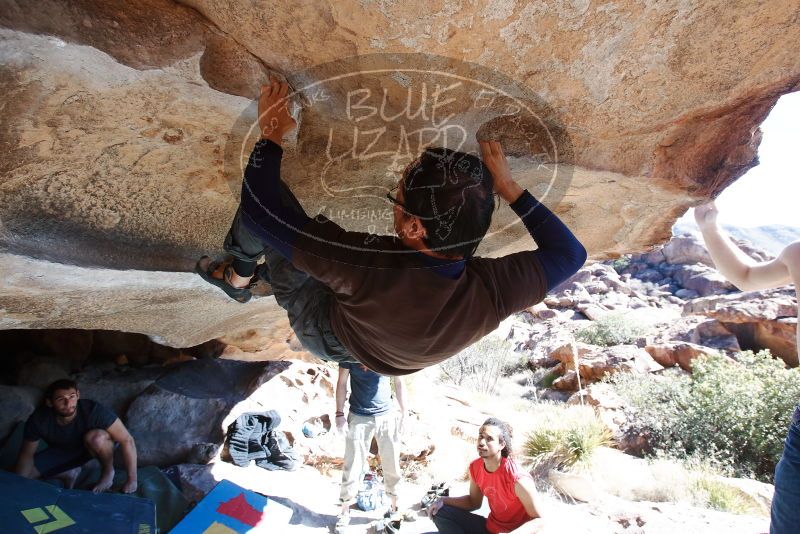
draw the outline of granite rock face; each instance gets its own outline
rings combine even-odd
[[[791,367],[798,366],[797,336],[797,303],[795,291],[790,288],[779,288],[765,291],[754,291],[717,297],[708,297],[688,302],[684,305],[684,313],[705,315],[718,321],[739,338],[743,346],[750,349],[767,348]]]
[[[42,392],[38,389],[32,387],[0,385],[0,443],[3,443],[7,437],[14,429],[17,424],[25,422],[40,403],[42,396]]]
[[[139,462],[144,465],[166,465],[185,462],[198,447],[205,448],[209,443],[221,445],[224,435],[223,420],[235,405],[245,399],[263,384],[287,368],[290,364],[282,362],[240,362],[220,360],[199,360],[185,363],[160,377],[132,401],[125,415],[125,423],[136,440]]]
[[[714,352],[705,347],[691,343],[666,343],[645,346],[645,350],[652,356],[654,360],[665,368],[667,368],[677,365],[683,370],[688,371],[692,371],[692,360],[697,357],[703,355],[708,355]]]
[[[563,347],[559,347],[551,353],[550,357],[561,362],[556,372],[562,372],[563,376],[556,379],[553,383],[554,388],[564,390],[576,390],[583,385],[598,381],[609,375],[620,372],[626,372],[642,374],[658,371],[664,368],[648,351],[632,345],[617,345],[610,347],[600,347],[579,343],[573,343]]]
[[[719,0],[693,5],[677,2],[542,2],[523,6],[502,0],[434,4],[337,2],[233,4],[216,0],[77,1],[73,2],[0,0],[0,84],[5,102],[0,127],[0,271],[16,273],[24,291],[0,291],[0,328],[103,328],[148,334],[176,347],[194,345],[226,331],[223,323],[245,328],[263,325],[196,286],[185,292],[162,288],[172,274],[129,273],[138,282],[113,293],[95,287],[81,267],[101,277],[128,276],[125,270],[189,271],[199,254],[218,251],[237,204],[242,167],[254,139],[255,93],[269,71],[286,78],[298,93],[292,97],[300,131],[285,145],[284,178],[310,213],[322,212],[346,228],[381,232],[392,226],[382,195],[425,142],[422,133],[406,152],[397,148],[407,132],[429,132],[439,144],[452,125],[460,149],[476,150],[475,134],[503,141],[518,180],[563,217],[596,259],[640,250],[667,240],[672,223],[688,207],[722,190],[757,162],[758,126],[780,95],[798,88],[800,61],[793,50],[800,23],[794,3],[733,4]],[[481,255],[498,255],[532,246],[510,209],[501,207]],[[256,314],[281,316],[272,299],[261,299]],[[481,88],[509,89],[509,94],[487,99]],[[156,306],[149,314],[121,313],[131,307]],[[462,83],[449,88],[441,72]],[[195,286],[188,274],[179,284]]]
[[[100,269],[72,266],[27,258],[21,256],[0,254],[2,265],[9,270],[0,289],[0,329],[40,328],[91,328],[146,333],[163,345],[190,347],[202,341],[220,337],[239,329],[259,327],[277,336],[276,344],[283,343],[288,351],[285,332],[289,328],[284,311],[276,305],[272,297],[255,299],[244,305],[237,303],[193,273]]]

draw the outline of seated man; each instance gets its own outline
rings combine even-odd
[[[732,283],[744,291],[773,288],[793,283],[797,292],[800,287],[800,242],[791,243],[773,260],[761,263],[755,261],[738,248],[724,233],[717,224],[718,210],[712,202],[695,208],[694,213],[710,255],[717,269]],[[785,442],[783,454],[775,469],[774,484],[775,492],[772,500],[770,534],[785,534],[796,533],[800,524],[800,405],[794,412]],[[797,331],[797,346],[800,347],[800,331]],[[796,294],[800,302],[800,293]]]
[[[270,282],[277,303],[287,310],[291,326],[306,349],[323,359],[361,364],[382,375],[404,375],[441,362],[496,329],[502,320],[543,300],[547,292],[575,273],[586,260],[586,250],[558,217],[514,181],[499,141],[480,141],[482,157],[443,148],[429,148],[405,169],[394,194],[386,195],[393,207],[395,237],[346,231],[321,215],[310,219],[281,179],[282,138],[297,125],[287,110],[288,85],[275,81],[263,87],[258,107],[262,138],[256,143],[245,171],[240,204],[224,246],[235,259],[231,264],[216,264],[205,256],[196,264],[200,276],[242,302],[250,298],[248,287],[259,259],[265,257],[264,278]],[[518,252],[494,260],[473,255],[489,228],[494,207],[493,191],[511,206],[537,244],[538,250]]]
[[[57,478],[62,480],[67,488],[72,488],[83,464],[93,458],[98,458],[102,469],[100,479],[93,489],[96,494],[111,488],[114,476],[113,458],[115,443],[119,444],[128,476],[121,490],[125,493],[135,492],[137,488],[137,461],[135,444],[133,439],[119,418],[104,406],[91,400],[81,399],[76,383],[68,379],[61,379],[50,384],[45,391],[45,405],[36,409],[25,424],[23,442],[16,465],[15,473],[28,478]],[[43,451],[35,453],[40,440],[44,440],[49,447]]]
[[[359,364],[341,363],[335,392],[336,403],[335,423],[338,430],[346,433],[345,451],[340,498],[342,507],[336,526],[341,527],[348,524],[350,508],[361,484],[368,453],[374,436],[377,442],[384,478],[386,493],[391,498],[391,512],[398,511],[398,497],[397,488],[401,480],[400,461],[400,434],[405,415],[404,387],[402,378],[394,376],[395,395],[399,409],[399,415],[393,408],[391,385],[388,377],[377,374]],[[349,382],[351,391],[349,413],[346,419],[343,411]]]
[[[543,525],[542,512],[540,500],[530,474],[522,469],[512,458],[512,429],[508,424],[495,418],[488,418],[479,429],[477,449],[480,456],[469,465],[470,490],[468,495],[456,497],[440,497],[427,510],[439,532],[447,534],[528,533],[539,532]],[[471,512],[481,507],[484,496],[488,499],[490,514],[487,518]]]

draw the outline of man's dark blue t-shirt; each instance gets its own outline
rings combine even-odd
[[[389,412],[392,408],[391,388],[389,377],[377,374],[360,364],[350,363],[340,363],[341,367],[349,370],[350,384],[350,412],[364,416],[378,416]]]
[[[93,400],[79,399],[77,405],[77,412],[73,420],[68,425],[61,425],[57,422],[56,413],[53,409],[43,406],[36,409],[26,422],[24,430],[24,440],[29,441],[44,440],[48,446],[69,450],[79,449],[83,447],[83,437],[89,430],[98,429],[107,429],[116,421],[117,417],[111,410]]]

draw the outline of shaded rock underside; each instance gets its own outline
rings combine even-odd
[[[349,230],[391,231],[391,209],[380,199],[424,141],[421,135],[406,151],[398,148],[403,132],[429,132],[439,143],[450,126],[461,135],[458,148],[476,150],[475,133],[504,142],[517,179],[559,213],[597,259],[640,250],[667,240],[672,222],[694,203],[717,194],[757,162],[758,127],[780,95],[798,88],[800,61],[793,52],[799,24],[797,3],[643,2],[627,1],[517,4],[507,1],[379,4],[357,2],[237,5],[215,0],[120,2],[0,1],[0,90],[5,94],[0,129],[0,262],[5,280],[0,292],[0,328],[101,328],[147,333],[174,345],[191,346],[231,330],[281,317],[273,300],[264,298],[245,307],[235,306],[187,273],[198,255],[219,250],[238,201],[242,167],[254,139],[255,95],[267,72],[277,72],[292,84],[300,131],[287,143],[282,174],[309,213],[323,213]],[[500,208],[481,254],[498,255],[532,246],[508,207]],[[436,86],[456,75],[462,84],[437,95]],[[500,98],[484,100],[486,87],[509,92]],[[517,122],[508,104],[516,103],[524,107]],[[402,113],[410,101],[425,114]],[[357,90],[362,108],[347,105]],[[129,269],[178,273],[141,273]]]

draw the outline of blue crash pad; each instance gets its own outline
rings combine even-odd
[[[288,525],[293,513],[292,509],[262,495],[243,488],[227,480],[221,480],[169,534],[239,534],[263,532],[282,532],[280,525]]]
[[[11,473],[0,471],[0,529],[4,532],[12,532],[16,534],[47,534],[53,532],[57,534],[95,534],[101,532],[105,534],[156,534],[155,507],[152,501],[128,495],[105,493],[96,495],[89,491],[62,489],[43,482],[27,479]]]

